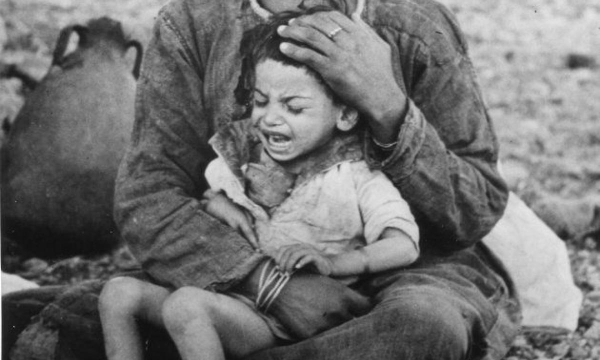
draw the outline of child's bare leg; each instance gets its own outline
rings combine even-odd
[[[204,360],[225,359],[225,354],[239,358],[259,350],[275,346],[276,340],[265,321],[251,309],[240,301],[228,296],[190,287],[186,287],[175,291],[163,304],[163,319],[167,329],[177,346],[181,356],[184,360],[199,359],[200,357]]]
[[[162,304],[169,294],[167,289],[129,277],[118,277],[107,282],[100,295],[99,302],[99,310],[102,324],[107,356],[109,360],[143,360],[143,346],[137,322],[138,317],[158,326],[164,326],[162,321],[161,312]]]

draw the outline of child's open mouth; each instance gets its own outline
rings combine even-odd
[[[291,138],[290,137],[279,132],[267,131],[262,130],[262,134],[266,140],[266,145],[272,150],[278,151],[282,151],[288,148],[291,142]]]
[[[278,134],[277,135],[273,134],[266,134],[269,144],[277,146],[279,146],[287,144],[290,140],[291,139],[287,136]]]

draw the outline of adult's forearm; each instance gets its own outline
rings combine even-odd
[[[184,4],[173,2],[159,14],[152,38],[145,53],[144,64],[138,85],[136,103],[136,119],[130,147],[119,170],[115,194],[115,219],[124,239],[128,243],[145,270],[161,283],[176,287],[191,285],[205,288],[210,286],[224,288],[242,279],[257,262],[257,256],[248,242],[235,231],[203,212],[199,200],[206,187],[203,178],[204,168],[214,155],[208,143],[213,127],[213,119],[206,109],[200,54],[194,51],[193,40],[188,33],[176,26],[176,20],[184,22],[190,14],[183,8]]]
[[[409,204],[414,213],[422,233],[423,249],[431,248],[453,250],[467,247],[480,240],[494,225],[503,213],[508,193],[505,183],[497,172],[498,144],[468,53],[466,41],[452,13],[440,4],[433,2],[419,3],[417,12],[413,2],[397,1],[398,6],[380,22],[397,25],[392,29],[384,27],[377,31],[389,43],[393,44],[396,69],[397,79],[410,100],[407,112],[397,137],[398,144],[383,162],[383,169],[391,178]]]
[[[425,248],[433,242],[438,246],[451,251],[467,247],[478,241],[489,232],[503,213],[508,195],[507,186],[496,169],[497,154],[493,145],[493,140],[482,134],[473,138],[472,144],[463,144],[454,151],[443,142],[435,128],[425,120],[425,117],[412,103],[407,118],[399,136],[403,141],[383,163],[383,169],[398,188],[410,205],[420,227]]]
[[[131,155],[125,159],[117,182],[115,206],[115,217],[123,237],[141,263],[144,270],[159,282],[169,286],[178,287],[191,285],[203,288],[212,287],[219,289],[224,289],[243,279],[260,261],[261,256],[254,252],[250,244],[236,232],[202,211],[199,201],[184,191],[184,187],[176,184],[181,181],[164,169],[160,171],[139,173],[136,169],[136,156]]]

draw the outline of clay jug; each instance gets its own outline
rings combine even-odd
[[[112,215],[114,185],[117,169],[129,140],[134,118],[134,100],[136,80],[141,62],[142,48],[138,41],[126,39],[121,24],[108,18],[90,20],[86,26],[76,25],[64,28],[60,33],[54,53],[52,66],[38,87],[30,94],[15,121],[2,148],[2,234],[38,256],[53,257],[99,253],[109,250],[119,242],[119,237]],[[79,37],[77,49],[67,55],[64,54],[74,31]],[[136,49],[135,61],[126,55],[131,47]]]

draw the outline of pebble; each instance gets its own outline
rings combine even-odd
[[[584,337],[589,339],[600,340],[600,322],[596,321],[595,321],[591,327],[584,333]]]
[[[47,269],[49,264],[45,261],[41,259],[37,258],[31,258],[23,263],[23,267],[29,272],[34,273],[38,273],[43,271]]]
[[[8,40],[8,36],[7,34],[6,27],[4,19],[0,15],[0,54],[1,54]]]
[[[600,290],[595,290],[597,291],[593,291],[587,294],[586,299],[589,301],[596,303],[600,303]]]
[[[554,356],[556,356],[560,358],[562,358],[568,353],[570,349],[570,345],[566,343],[561,343],[554,345],[550,348]]]
[[[578,347],[572,349],[570,355],[571,355],[570,358],[575,359],[589,359],[588,354],[589,356],[589,351],[583,348]]]
[[[513,343],[513,346],[518,347],[524,347],[529,346],[527,339],[523,336],[521,335],[517,336],[517,337]]]
[[[571,53],[566,56],[565,63],[566,67],[570,69],[589,68],[595,68],[597,65],[596,59],[592,55],[588,54],[576,53]]]

